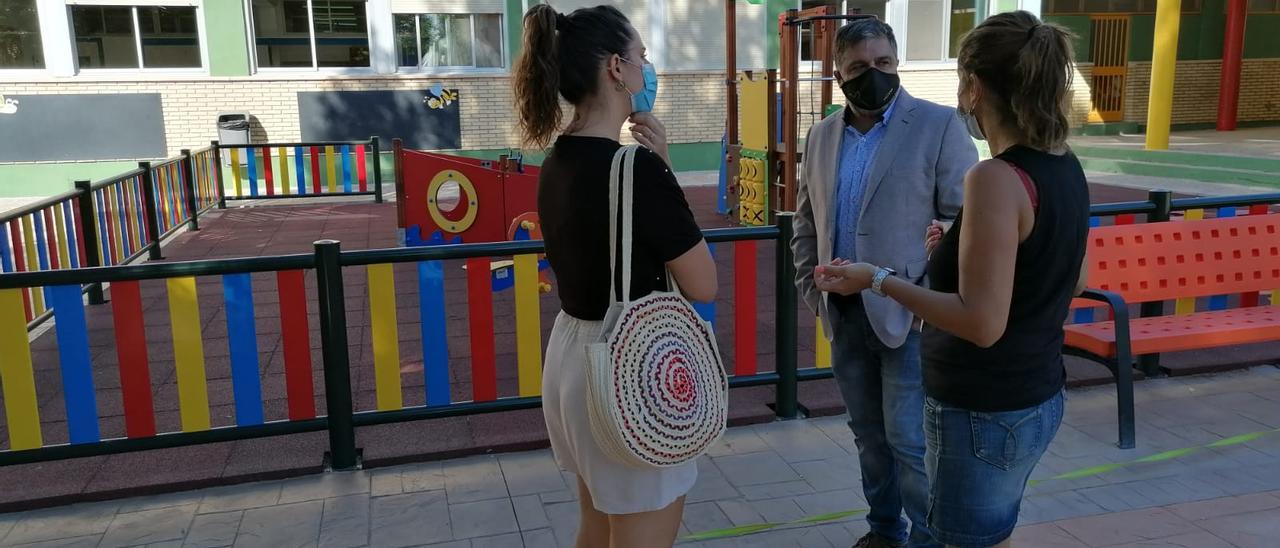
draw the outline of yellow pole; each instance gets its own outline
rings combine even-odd
[[[1168,150],[1172,110],[1174,80],[1176,67],[1181,0],[1157,0],[1149,99],[1145,148],[1149,150]]]

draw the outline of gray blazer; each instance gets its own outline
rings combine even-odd
[[[893,268],[905,279],[923,285],[927,261],[923,236],[932,219],[952,220],[961,207],[964,173],[978,161],[975,146],[954,109],[912,97],[901,89],[886,133],[877,150],[870,169],[856,232],[856,256],[845,259]],[[800,173],[792,244],[797,270],[797,285],[805,303],[820,318],[826,337],[830,340],[840,312],[830,305],[827,296],[816,288],[813,278],[814,266],[832,261],[835,228],[837,179],[844,123],[842,110],[832,114],[810,128]],[[877,296],[869,290],[861,293],[870,323],[880,340],[890,348],[902,346],[913,324],[913,315],[893,300]]]

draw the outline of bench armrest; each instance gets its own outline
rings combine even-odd
[[[1118,325],[1122,320],[1126,325],[1128,322],[1128,305],[1120,294],[1098,289],[1087,288],[1076,298],[1097,301],[1107,304]]]
[[[1119,294],[1103,290],[1086,288],[1078,298],[1106,303],[1113,315],[1115,339],[1115,368],[1113,372],[1117,382],[1117,404],[1119,425],[1119,448],[1130,449],[1134,447],[1136,434],[1132,372],[1133,363],[1128,304]]]

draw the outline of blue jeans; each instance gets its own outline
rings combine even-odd
[[[854,434],[858,449],[864,495],[870,507],[867,518],[871,531],[892,541],[923,547],[939,546],[927,527],[928,484],[924,467],[925,439],[923,425],[924,398],[921,367],[919,333],[912,331],[904,344],[898,348],[885,347],[873,330],[858,299],[839,304],[841,322],[834,327],[832,350],[833,354],[833,372],[850,416],[849,425]],[[910,520],[910,533],[903,515],[903,510]]]
[[[925,407],[925,427],[928,443],[926,462],[930,484],[929,526],[938,540],[959,548],[992,546],[1008,538],[1016,525],[1023,495],[1029,476],[1054,437],[1063,419],[1064,395],[1060,392],[1041,404],[1020,410],[999,412],[979,412],[951,406],[929,398]]]

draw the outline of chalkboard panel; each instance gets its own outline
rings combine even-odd
[[[133,94],[0,95],[0,162],[62,161],[160,158],[166,155],[165,131],[160,95],[152,93]],[[210,118],[209,123],[212,129],[215,121]]]
[[[389,147],[392,138],[402,138],[407,148],[426,150],[461,148],[458,91],[436,88],[424,90],[332,91],[322,92],[298,92],[298,101],[302,141],[333,141],[362,140],[374,136],[381,137],[385,147]]]

